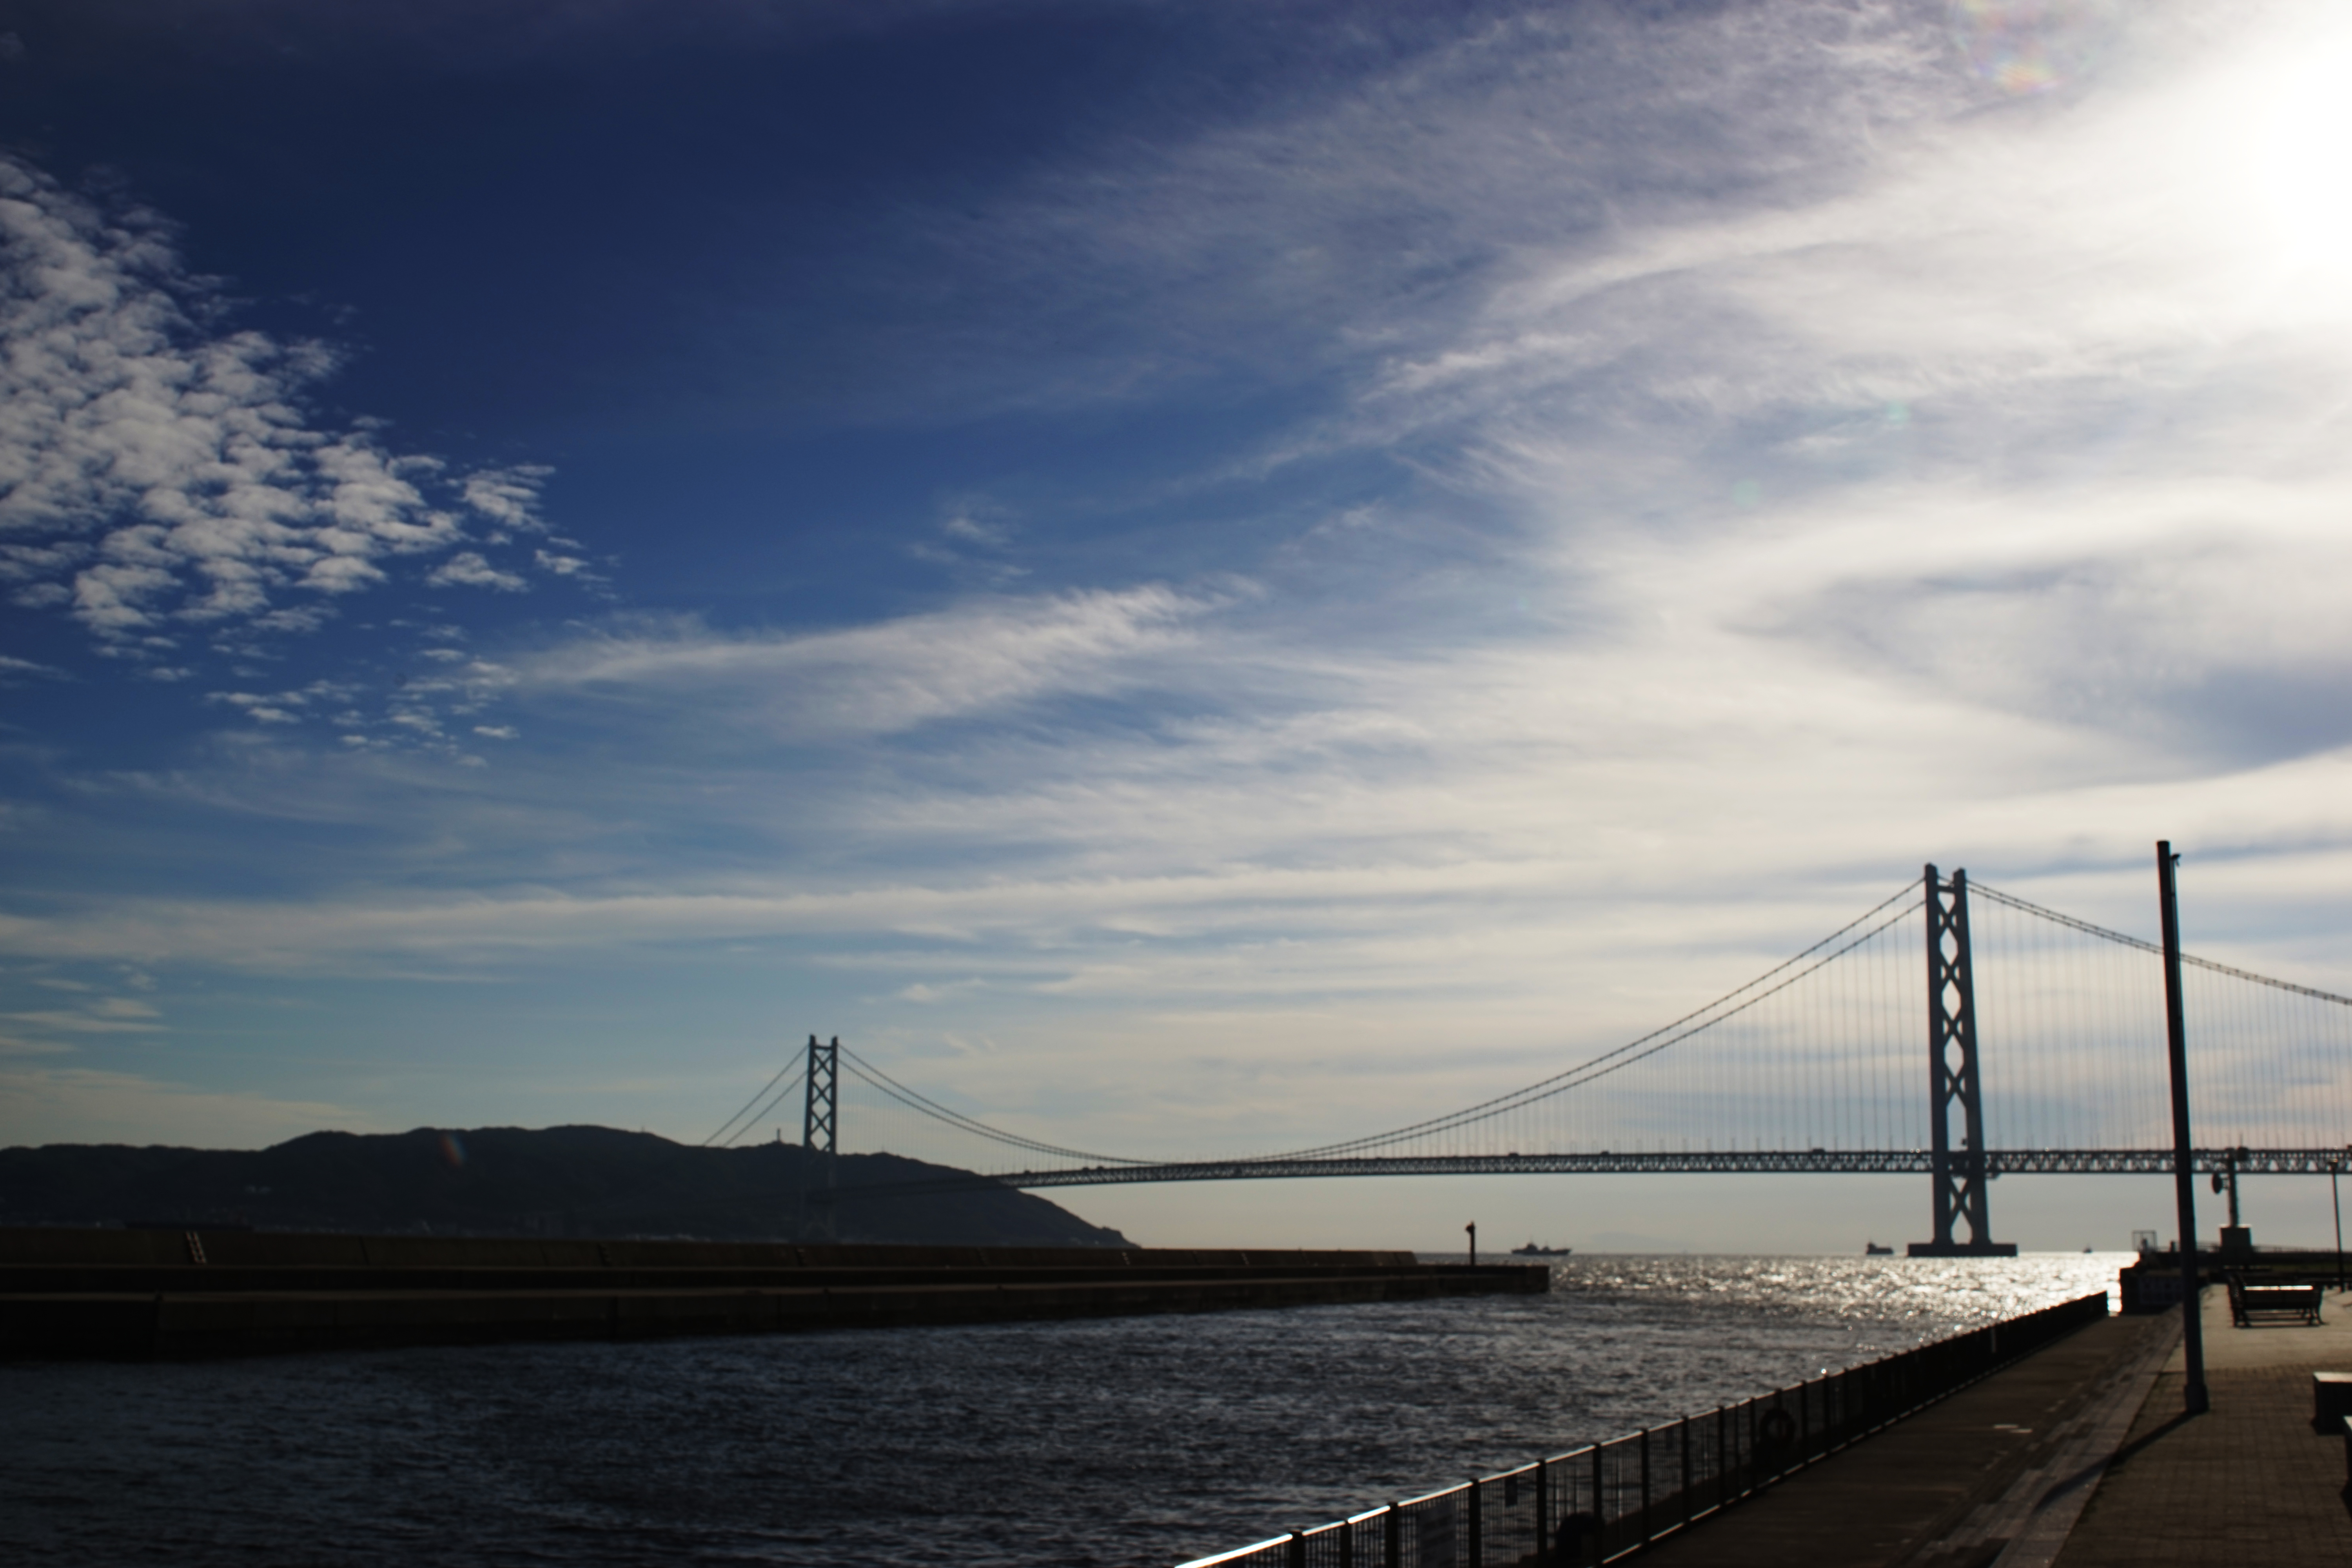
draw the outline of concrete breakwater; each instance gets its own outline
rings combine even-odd
[[[406,1344],[763,1332],[1220,1310],[1549,1290],[1547,1267],[1423,1264],[1405,1252],[1034,1247],[1013,1248],[298,1235],[258,1232],[0,1228],[0,1358],[184,1358]]]

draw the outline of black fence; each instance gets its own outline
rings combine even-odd
[[[1638,1551],[2092,1321],[2107,1316],[2107,1295],[2100,1292],[1674,1423],[1377,1508],[1339,1521],[1179,1565],[1190,1568],[1591,1568]]]

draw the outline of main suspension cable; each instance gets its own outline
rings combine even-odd
[[[886,1074],[845,1046],[841,1051],[853,1073],[881,1092],[920,1113],[980,1136],[1035,1152],[1104,1164],[1145,1165],[1160,1162],[1101,1154],[1067,1149],[999,1129],[939,1104]]]
[[[1908,917],[1917,904],[1908,903],[1893,916],[1800,972],[1762,991],[1756,988],[1817,954],[1890,907],[1916,896],[1917,883],[1905,887],[1846,925],[1722,997],[1634,1040],[1523,1088],[1450,1113],[1370,1136],[1262,1158],[1289,1160],[1331,1156],[1392,1143],[1481,1121],[1516,1106],[1556,1095],[1622,1068],[1739,1014]]]
[[[786,1064],[714,1132],[702,1140],[699,1146],[708,1147],[724,1135],[765,1099],[772,1088],[795,1068],[795,1061],[788,1060]]]
[[[721,1147],[732,1147],[753,1130],[768,1112],[783,1102],[803,1087],[805,1075],[804,1069],[795,1073],[791,1081],[774,1094],[723,1143]]]
[[[2164,952],[2160,945],[2055,911],[1983,884],[1971,882],[1970,890],[2038,917],[2117,943],[2159,955]],[[2340,1005],[2352,1006],[2352,999],[2183,952],[2180,957],[2181,963]]]

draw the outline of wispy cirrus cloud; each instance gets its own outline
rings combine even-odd
[[[1406,483],[1235,514],[1272,547],[1118,562],[1114,587],[1052,579],[1045,529],[951,505],[922,551],[987,591],[826,630],[617,619],[477,654],[442,647],[400,700],[399,725],[497,758],[460,778],[375,754],[326,761],[302,750],[303,721],[339,721],[340,693],[298,683],[222,694],[269,731],[186,773],[87,783],[79,796],[133,819],[175,811],[343,846],[274,889],[89,899],[64,884],[0,923],[0,942],[26,954],[315,977],[593,972],[689,949],[769,1001],[782,970],[901,1047],[984,1030],[1014,1044],[962,1079],[975,1095],[1026,1080],[1090,1102],[1186,1103],[1204,1037],[1255,1074],[1298,1073],[1367,1039],[1487,1052],[1443,1086],[1506,1088],[1560,1024],[1643,1026],[1817,936],[1931,856],[2116,925],[2145,930],[2147,840],[2169,833],[2204,854],[2200,908],[2261,966],[2340,986],[2351,652],[2330,592],[2347,574],[2343,277],[2325,253],[2295,262],[2260,193],[2263,65],[2184,5],[2105,43],[2106,76],[2027,96],[1978,76],[1934,7],[1789,5],[1643,16],[1538,9],[1262,115],[1055,169],[968,224],[945,294],[995,293],[942,342],[1032,405],[1137,397],[1207,363],[1328,377],[1329,405],[1254,430],[1196,491],[1219,497],[1333,454],[1393,458]],[[488,544],[520,501],[501,479],[457,497],[473,542],[370,558],[494,590],[524,566]],[[661,1028],[709,1016],[704,971],[639,1003]],[[1345,1074],[1367,1117],[1394,1110],[1400,1078]],[[952,402],[970,383],[947,374],[912,394]]]
[[[0,656],[0,684],[15,684],[30,679],[67,679],[66,672],[49,665],[10,656]]]
[[[1801,3],[1663,14],[1621,5],[1466,7],[1442,19],[1378,7],[1277,93],[1206,122],[1152,123],[1067,162],[1045,163],[981,212],[912,210],[922,229],[862,286],[898,293],[932,329],[903,340],[928,370],[916,384],[844,388],[869,416],[890,420],[936,396],[1031,405],[1145,399],[1192,380],[1232,372],[1288,384],[1356,374],[1397,353],[1444,353],[1523,258],[1552,250],[1604,259],[1651,224],[1703,211],[1806,205],[1865,174],[1879,142],[1997,96],[1959,61],[1934,7]],[[885,338],[872,363],[889,368],[900,344]]]
[[[152,1005],[129,998],[103,998],[74,1010],[50,1009],[0,1013],[0,1018],[18,1026],[51,1034],[81,1035],[150,1034],[162,1032],[161,1013]]]
[[[668,712],[799,737],[891,733],[945,720],[1001,712],[1025,700],[1076,694],[1105,694],[1130,687],[1194,641],[1196,626],[1218,601],[1213,595],[1150,586],[1018,597],[981,595],[947,609],[834,630],[774,634],[719,633],[690,621],[645,626],[622,625],[600,635],[573,638],[515,662],[512,687],[543,700],[562,697]]]
[[[265,1093],[201,1088],[132,1072],[26,1064],[0,1069],[0,1095],[21,1110],[25,1127],[39,1129],[44,1140],[61,1142],[150,1142],[173,1133],[185,1140],[200,1128],[206,1146],[259,1147],[324,1128],[355,1128],[383,1125],[341,1105],[274,1097]]]
[[[16,1036],[0,1035],[0,1057],[12,1056],[39,1056],[69,1054],[70,1047],[45,1039],[30,1039]]]

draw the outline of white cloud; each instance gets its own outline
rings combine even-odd
[[[406,559],[440,557],[475,542],[434,579],[520,587],[522,578],[487,563],[475,536],[535,528],[540,467],[496,468],[452,477],[437,458],[394,452],[364,429],[320,429],[304,408],[305,391],[335,366],[323,346],[223,328],[205,285],[187,275],[161,221],[140,211],[102,212],[18,160],[0,160],[0,573],[23,607],[65,606],[92,632],[121,647],[171,626],[300,632],[317,626],[329,601],[383,584]]]
[[[298,724],[321,708],[350,702],[355,689],[346,683],[320,680],[303,688],[268,693],[243,691],[217,691],[206,693],[205,701],[236,710],[247,718],[265,724],[286,725]]]
[[[15,1036],[0,1035],[0,1057],[70,1054],[72,1047],[52,1041],[26,1038]]]
[[[493,664],[450,656],[391,722],[429,738],[531,736],[455,785],[372,756],[310,769],[259,740],[211,776],[121,785],[126,810],[187,804],[370,829],[383,858],[287,896],[87,899],[0,921],[9,951],[314,974],[467,975],[734,945],[859,988],[862,1027],[929,1039],[948,1026],[1009,1042],[985,1064],[1000,1091],[1149,1102],[1204,1127],[1269,1081],[1314,1077],[1370,1121],[1433,1091],[1508,1087],[1568,1032],[1638,1030],[1822,933],[1934,858],[2116,925],[2146,930],[2148,844],[2168,835],[2208,856],[2199,915],[2228,956],[2340,989],[2352,865],[2352,644],[2332,595],[2348,574],[2344,305],[2324,267],[2281,277],[2205,156],[2247,66],[2117,47],[2113,83],[2010,106],[1958,74],[1927,11],[1764,5],[1658,25],[1549,15],[1493,30],[1340,102],[1152,154],[1139,182],[1100,174],[1025,215],[1090,261],[1118,256],[1202,321],[1287,303],[1357,379],[1343,415],[1270,439],[1277,454],[1392,453],[1428,483],[1297,526],[1254,582],[973,595],[925,613],[813,633],[621,623]],[[945,561],[1010,543],[988,512],[952,510],[932,546]],[[219,701],[297,716],[326,702],[255,689]],[[520,726],[458,717],[494,692],[524,710]],[[1474,549],[1449,549],[1467,514],[1504,519]]]
[[[65,672],[53,667],[31,660],[7,656],[0,656],[0,682],[11,682],[27,678],[67,679]]]
[[[87,1012],[34,1011],[0,1014],[0,1017],[38,1028],[67,1033],[93,1034],[142,1033],[157,1032],[162,1026],[151,1021],[156,1016],[152,1008],[127,1014],[116,1014],[101,1006]]]
[[[726,636],[689,624],[574,641],[518,663],[517,690],[615,704],[669,703],[689,693],[695,714],[796,735],[897,732],[934,721],[1004,710],[1024,701],[1076,693],[1109,693],[1133,684],[1141,668],[1190,644],[1192,624],[1213,601],[1155,586],[1045,597],[978,599],[944,611],[836,631],[774,636]]]
[[[247,717],[263,723],[292,724],[298,721],[294,712],[268,699],[251,693],[233,692],[217,694],[216,700],[238,709]]]
[[[541,569],[554,576],[569,578],[591,578],[595,575],[589,563],[582,557],[562,554],[543,550],[535,551],[534,560]]]
[[[507,468],[478,470],[465,479],[462,489],[465,501],[479,514],[517,531],[544,531],[544,524],[539,514],[541,488],[552,470],[541,465],[519,465]]]
[[[941,524],[941,531],[950,539],[991,549],[1003,549],[1011,542],[1010,531],[1003,524],[985,521],[967,507],[951,513]]]
[[[529,584],[520,574],[495,568],[479,552],[467,551],[452,556],[431,573],[427,581],[437,586],[458,585],[480,587],[509,592],[523,592]]]
[[[1520,255],[1556,245],[1602,254],[1660,216],[1721,207],[1805,204],[1852,175],[1877,141],[2000,96],[1960,69],[1936,7],[1787,0],[1783,4],[1661,13],[1612,5],[1494,7],[1444,20],[1396,11],[1368,21],[1330,64],[1209,122],[1145,121],[1131,141],[1092,142],[1076,163],[1048,164],[981,212],[917,210],[936,275],[880,279],[932,295],[951,287],[957,311],[919,337],[926,374],[887,388],[893,397],[1046,405],[1129,398],[1231,368],[1279,385],[1443,340]]]

